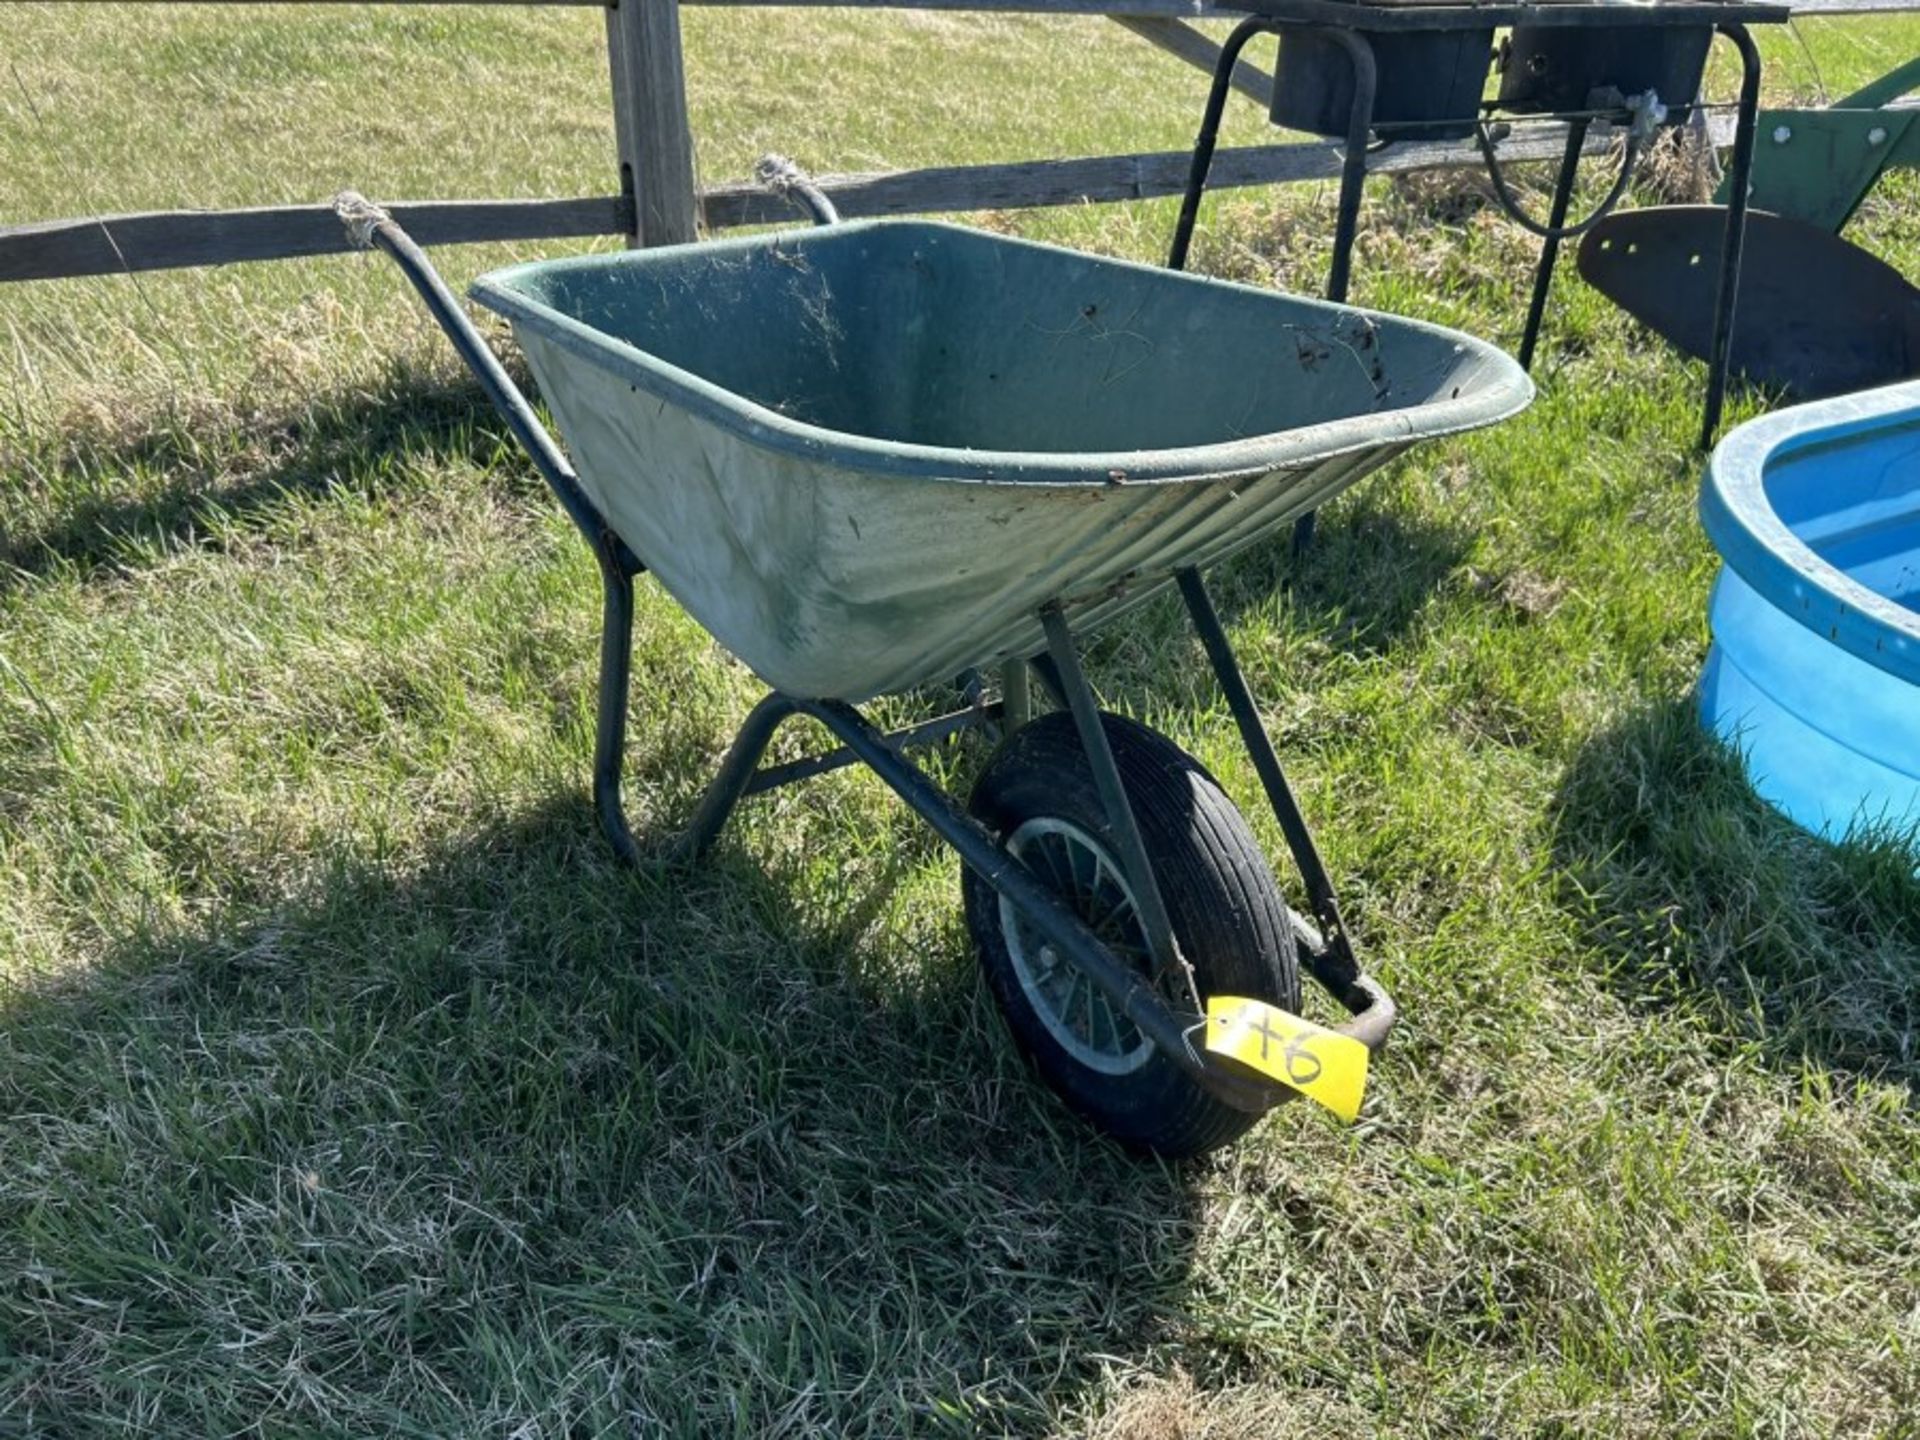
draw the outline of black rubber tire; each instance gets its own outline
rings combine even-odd
[[[1239,812],[1205,768],[1171,741],[1124,717],[1103,713],[1102,720],[1183,955],[1192,965],[1202,1000],[1215,992],[1259,998],[1297,1013],[1300,1003],[1298,963],[1290,921],[1266,858]],[[1006,941],[997,892],[969,868],[961,881],[966,915],[990,987],[1015,1040],[1043,1078],[1072,1108],[1126,1146],[1172,1159],[1198,1155],[1235,1141],[1259,1118],[1217,1101],[1159,1051],[1130,1074],[1105,1074],[1074,1056],[1046,1027],[1021,983]],[[1036,816],[1066,821],[1097,840],[1114,857],[1120,853],[1071,715],[1055,711],[1024,726],[1001,747],[973,789],[969,810],[1003,840]]]

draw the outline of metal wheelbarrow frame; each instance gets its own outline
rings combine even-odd
[[[883,734],[854,704],[773,691],[751,710],[684,831],[670,844],[662,858],[685,862],[705,854],[742,798],[856,763],[867,766],[1103,995],[1107,1002],[1208,1095],[1234,1110],[1257,1116],[1298,1092],[1197,1046],[1202,1017],[1175,1015],[1154,983],[1182,964],[1163,895],[1060,602],[1051,599],[1038,609],[1046,649],[1026,662],[1070,714],[1092,772],[1155,966],[1150,975],[1124,964],[1077,913],[988,829],[902,752],[973,727],[1020,719],[1025,699],[1011,683],[1009,702],[983,700],[976,677],[968,707],[904,730]],[[420,250],[384,212],[349,194],[335,203],[357,243],[383,250],[396,261],[598,557],[604,607],[592,791],[600,825],[617,855],[631,865],[646,861],[622,808],[621,783],[630,676],[634,578],[646,568],[586,491],[575,471]],[[1306,888],[1312,919],[1288,911],[1296,953],[1309,972],[1352,1017],[1338,1029],[1372,1050],[1383,1044],[1396,1019],[1396,1004],[1359,963],[1324,865],[1199,572],[1189,564],[1173,577]],[[765,769],[759,765],[777,728],[796,715],[813,718],[840,742],[831,753]],[[802,185],[797,193],[823,224],[833,218],[830,205]],[[1188,994],[1203,1008],[1187,968]]]

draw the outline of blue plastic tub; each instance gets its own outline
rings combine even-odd
[[[1743,751],[1761,796],[1805,828],[1838,838],[1859,825],[1908,826],[1920,821],[1920,383],[1908,383],[1792,408],[1739,427],[1720,444],[1709,467],[1700,505],[1706,530],[1725,562],[1709,605],[1713,642],[1699,688],[1702,716],[1713,730]]]

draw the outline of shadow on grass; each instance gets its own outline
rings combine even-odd
[[[1382,652],[1413,626],[1423,607],[1463,562],[1473,543],[1472,531],[1432,524],[1367,501],[1333,508],[1319,516],[1312,542],[1303,553],[1295,554],[1291,527],[1241,554],[1208,577],[1218,609],[1230,620],[1284,587],[1305,623],[1324,634],[1327,644],[1344,653],[1361,654]]]
[[[1116,1357],[1141,1356],[1176,1323],[1197,1217],[1181,1177],[1099,1142],[1028,1079],[982,994],[956,917],[912,939],[873,937],[899,886],[951,884],[943,875],[871,857],[819,870],[803,855],[767,871],[729,840],[704,869],[669,876],[623,871],[609,860],[587,810],[570,797],[511,825],[471,835],[408,872],[341,862],[301,904],[214,923],[202,937],[132,936],[90,973],[0,1001],[1,1229],[19,1261],[0,1290],[11,1413],[65,1434],[129,1413],[184,1434],[244,1429],[269,1415],[347,1433],[714,1431],[894,1434],[938,1424],[963,1429],[1034,1429]]]
[[[153,407],[97,417],[61,436],[54,454],[34,457],[31,467],[44,493],[24,517],[0,528],[0,588],[66,565],[85,573],[123,563],[131,551],[191,544],[216,528],[248,527],[292,495],[319,494],[339,484],[370,493],[388,487],[402,466],[459,461],[485,469],[518,450],[475,382],[452,366],[393,364],[373,383],[316,391],[297,406],[244,415],[209,408],[198,414]]]
[[[1205,573],[1216,611],[1230,630],[1265,613],[1274,617],[1285,643],[1313,652],[1365,658],[1385,652],[1417,625],[1424,609],[1455,575],[1472,546],[1471,532],[1432,524],[1371,503],[1339,506],[1321,515],[1314,540],[1304,554],[1294,554],[1290,525]],[[1095,634],[1080,637],[1088,675],[1105,704],[1122,713],[1149,718],[1160,712],[1215,705],[1219,691],[1206,655],[1178,594],[1168,590]],[[1258,704],[1276,702],[1275,660],[1255,652],[1242,637],[1235,650]],[[1279,661],[1280,686],[1301,683],[1293,657]]]
[[[1708,1006],[1716,1023],[1756,1041],[1761,1050],[1794,1064],[1806,1060],[1911,1084],[1920,1078],[1916,1033],[1920,1018],[1920,889],[1913,847],[1896,837],[1870,837],[1833,845],[1801,831],[1761,802],[1747,784],[1740,760],[1704,730],[1688,698],[1645,707],[1591,740],[1572,763],[1554,806],[1554,846],[1566,902],[1610,961],[1617,988],[1634,1004]]]

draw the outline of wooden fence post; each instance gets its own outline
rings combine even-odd
[[[605,9],[622,192],[632,201],[635,227],[630,243],[649,246],[686,242],[696,238],[698,206],[694,178],[691,127],[687,107],[678,0],[609,0]]]

